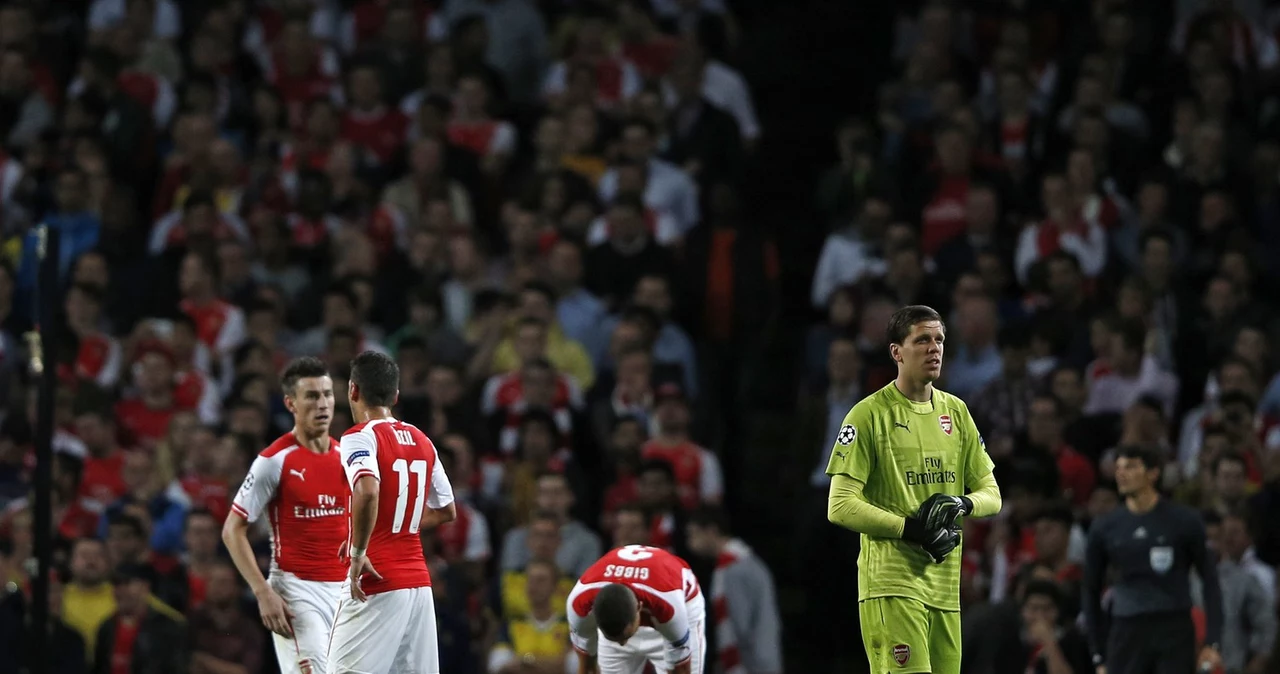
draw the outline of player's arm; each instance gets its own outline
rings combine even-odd
[[[290,637],[292,632],[289,620],[291,614],[282,599],[269,584],[260,569],[248,538],[248,526],[259,517],[266,506],[274,498],[279,482],[281,467],[279,459],[259,456],[255,460],[236,495],[222,530],[222,539],[237,570],[257,597],[263,624],[273,632]]]
[[[420,521],[420,529],[425,531],[455,520],[457,516],[456,505],[450,482],[438,457],[433,465],[431,479],[431,487],[427,502],[427,508]]]
[[[695,640],[687,613],[683,589],[655,594],[658,601],[654,603],[651,614],[655,622],[655,627],[665,640],[664,657],[667,671],[673,674],[690,674],[693,650]]]
[[[579,600],[584,587],[580,583],[570,594],[566,603],[566,615],[570,630],[570,641],[577,658],[577,674],[598,674],[597,659],[598,632],[596,622],[591,612],[591,606]]]
[[[994,463],[986,451],[985,444],[966,406],[961,417],[963,425],[960,429],[962,434],[963,450],[965,458],[965,486],[970,492],[960,498],[964,501],[967,516],[978,517],[986,517],[998,514],[1002,506],[1002,499],[999,488],[994,476]]]
[[[363,432],[355,432],[343,436],[339,444],[339,453],[352,490],[351,509],[351,542],[348,550],[351,560],[350,589],[353,600],[362,601],[366,599],[359,581],[364,572],[377,576],[366,555],[378,510],[378,491],[380,480],[375,441],[371,434]]]
[[[866,483],[876,464],[876,454],[872,418],[867,405],[858,404],[847,414],[832,452],[826,472],[832,477],[828,500],[828,520],[845,528],[872,536],[886,538],[903,538],[905,518],[885,510],[869,502],[864,495]]]
[[[351,432],[342,437],[339,444],[339,454],[352,492],[351,515],[351,540],[349,552],[354,557],[358,553],[363,554],[367,549],[377,514],[380,478],[380,471],[377,460],[376,441],[370,432]]]

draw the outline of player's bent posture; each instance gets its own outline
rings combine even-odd
[[[272,631],[276,654],[282,674],[321,674],[326,671],[326,649],[347,567],[338,555],[348,538],[347,508],[350,492],[335,443],[328,433],[335,401],[332,382],[323,363],[316,358],[300,358],[287,365],[281,380],[285,404],[294,417],[294,427],[257,456],[235,498],[221,534],[237,569],[257,596],[263,624]],[[255,522],[265,510],[271,526],[272,560],[269,580],[263,577],[246,534],[250,523]]]
[[[695,576],[685,560],[661,549],[638,545],[630,545],[610,551],[585,571],[569,595],[566,609],[571,631],[571,640],[578,657],[578,674],[640,674],[650,662],[658,673],[680,674],[702,674],[705,655],[705,600]]]
[[[1000,494],[992,473],[993,464],[964,401],[932,387],[941,374],[946,330],[937,311],[917,304],[896,311],[888,324],[889,349],[899,371],[896,380],[856,404],[845,418],[826,471],[832,477],[828,511],[829,521],[862,534],[858,562],[859,608],[864,642],[873,672],[959,674],[961,662],[960,609],[959,601],[960,555],[948,556],[960,543],[959,516],[994,516],[1001,507]]]
[[[382,354],[366,350],[352,361],[348,393],[352,415],[357,424],[343,435],[339,451],[352,489],[349,594],[344,592],[330,642],[328,674],[439,674],[439,661],[436,624],[430,578],[419,533],[422,528],[432,528],[457,518],[451,487],[432,442],[416,427],[393,418],[390,409],[398,399],[399,370],[394,360]]]

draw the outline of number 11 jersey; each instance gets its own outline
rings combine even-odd
[[[338,450],[352,489],[360,478],[370,475],[379,481],[378,512],[367,551],[368,558],[382,579],[367,575],[361,579],[361,588],[370,595],[402,589],[431,586],[431,582],[420,538],[420,522],[427,508],[443,508],[453,501],[452,489],[433,444],[417,427],[394,419],[377,419],[353,427],[344,434]]]

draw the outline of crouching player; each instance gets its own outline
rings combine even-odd
[[[571,641],[578,654],[578,674],[641,674],[648,662],[661,674],[702,674],[706,650],[704,598],[693,572],[684,560],[661,549],[635,544],[610,551],[584,572],[569,596],[566,609],[571,631]]]

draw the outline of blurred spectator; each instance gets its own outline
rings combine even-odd
[[[148,601],[154,581],[154,571],[144,565],[125,563],[115,571],[114,581],[115,608],[113,614],[98,628],[94,656],[94,674],[109,674],[119,671],[152,674],[189,672],[190,664],[186,625],[151,608]]]
[[[712,583],[712,602],[715,607],[715,623],[714,632],[717,648],[717,661],[728,671],[740,666],[746,672],[759,673],[781,672],[783,668],[780,618],[778,612],[772,575],[753,550],[740,539],[731,536],[724,513],[717,509],[702,509],[691,515],[687,531],[689,548],[695,555],[716,560]]]
[[[508,554],[504,540],[504,562],[497,589],[497,601],[499,612],[505,619],[516,619],[531,615],[532,599],[526,589],[529,578],[528,573],[531,565],[539,562],[553,565],[557,570],[557,577],[553,583],[553,605],[558,606],[564,604],[575,581],[568,575],[570,570],[557,565],[557,559],[562,549],[561,531],[563,526],[561,518],[551,512],[537,511],[533,515],[522,543],[523,550]],[[514,568],[507,568],[506,560],[525,559],[524,563]],[[577,560],[576,551],[570,559]]]
[[[691,510],[700,504],[719,505],[724,496],[724,477],[718,457],[708,450],[694,443],[690,437],[691,410],[684,392],[679,384],[665,383],[658,387],[654,394],[655,413],[653,438],[641,447],[641,457],[647,461],[657,460],[668,464],[674,472],[679,503],[685,510]]]
[[[1218,551],[1217,568],[1223,603],[1223,636],[1221,650],[1225,672],[1257,672],[1266,670],[1276,637],[1275,595],[1268,595],[1259,579],[1242,564],[1240,544],[1247,541],[1246,525],[1242,517],[1233,513],[1222,516],[1215,514],[1206,517],[1207,532],[1211,543]]]
[[[88,662],[92,665],[94,655],[97,651],[96,642],[99,629],[115,611],[116,603],[110,582],[109,567],[105,545],[99,539],[83,538],[72,542],[69,564],[70,576],[68,584],[63,588],[61,611],[62,620],[82,638],[85,645]]]
[[[967,399],[1000,376],[1004,366],[996,339],[999,326],[995,302],[985,296],[967,300],[957,308],[954,329],[958,335],[957,344],[952,349],[946,383],[947,390]]]
[[[196,674],[222,672],[234,668],[247,674],[259,674],[263,669],[263,655],[266,643],[266,636],[243,610],[243,591],[239,577],[229,562],[219,561],[210,568],[207,579],[207,596],[202,605],[191,613],[189,628],[191,656],[190,671]]]
[[[555,562],[568,575],[579,576],[601,556],[600,538],[582,523],[569,516],[574,504],[574,495],[565,476],[557,473],[545,473],[538,476],[537,489],[534,504],[538,511],[555,517],[560,526],[560,544],[556,551]],[[514,528],[503,537],[501,568],[508,570],[523,568],[528,561],[531,549],[527,543],[532,525]]]
[[[559,672],[566,671],[572,652],[568,645],[568,624],[559,605],[554,601],[562,575],[555,565],[543,560],[535,560],[528,563],[525,570],[526,579],[525,590],[529,610],[527,616],[512,616],[503,621],[494,646],[488,655],[487,670],[491,674],[505,674],[516,671]]]
[[[1163,370],[1152,356],[1146,355],[1147,330],[1140,322],[1122,319],[1114,323],[1103,354],[1107,360],[1103,369],[1095,368],[1093,380],[1090,385],[1088,401],[1084,409],[1084,414],[1120,413],[1142,396],[1147,395],[1153,396],[1162,403],[1166,414],[1172,414],[1178,390],[1178,381],[1175,376]]]

